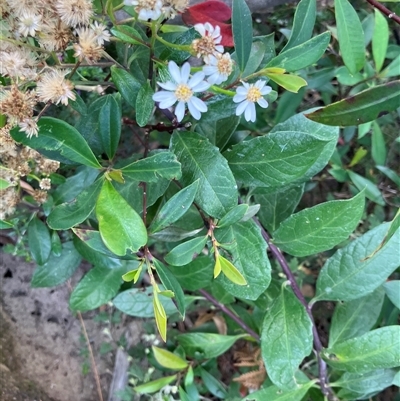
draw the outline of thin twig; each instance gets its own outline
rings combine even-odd
[[[386,7],[379,2],[375,0],[368,0],[366,1],[372,5],[372,6],[380,11],[384,14],[390,19],[391,19],[397,23],[400,24],[400,17],[395,14],[395,13],[391,11]]]
[[[236,314],[231,311],[228,307],[221,303],[210,294],[206,291],[202,289],[201,289],[197,291],[201,294],[209,301],[230,317],[245,331],[251,336],[258,341],[260,340],[260,336],[243,322]]]

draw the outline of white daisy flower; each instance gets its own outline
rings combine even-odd
[[[209,64],[203,67],[203,71],[207,77],[208,76],[207,80],[210,84],[214,85],[214,84],[218,85],[227,80],[232,71],[233,66],[233,62],[229,53],[225,53],[223,56],[219,55],[216,57],[212,55],[209,58]]]
[[[194,27],[197,32],[199,32],[202,37],[198,39],[193,40],[192,47],[198,58],[203,57],[204,62],[209,63],[209,59],[211,55],[217,56],[219,54],[224,52],[224,47],[220,43],[222,39],[219,26],[213,27],[210,23],[206,22],[205,24],[195,24]]]
[[[268,108],[268,103],[263,97],[271,92],[272,88],[264,85],[267,83],[263,80],[259,80],[254,84],[249,84],[242,81],[242,85],[236,89],[236,94],[233,98],[234,103],[239,103],[236,109],[236,115],[238,116],[244,113],[244,116],[247,121],[255,122],[256,118],[256,114],[255,101],[263,108]]]
[[[177,102],[178,103],[175,109],[175,113],[178,122],[182,121],[185,113],[185,103],[187,103],[191,115],[198,121],[201,117],[201,112],[207,112],[207,105],[200,99],[194,96],[194,92],[203,92],[209,88],[210,84],[204,80],[205,76],[203,72],[196,72],[189,80],[190,70],[190,64],[186,62],[180,69],[175,62],[170,61],[168,65],[169,72],[173,80],[165,83],[158,82],[158,85],[166,91],[159,91],[153,95],[153,100],[159,103],[159,108],[164,109],[169,108]]]
[[[75,100],[76,96],[73,91],[73,85],[71,81],[65,79],[65,75],[69,72],[52,69],[51,71],[43,73],[40,78],[37,84],[37,93],[39,100],[46,103],[50,101],[51,102],[57,104],[61,103],[67,106],[68,104],[68,99]]]
[[[100,23],[100,24],[96,21],[95,20],[94,24],[90,24],[90,26],[94,33],[95,33],[98,45],[102,46],[103,45],[105,41],[110,41],[110,36],[111,36],[105,25]]]
[[[29,35],[33,37],[35,36],[36,31],[40,31],[41,29],[41,18],[43,18],[39,15],[36,15],[30,12],[25,12],[20,16],[18,17],[19,21],[19,26],[18,30],[25,38]]]
[[[145,21],[149,20],[149,19],[153,20],[157,20],[161,16],[162,12],[163,2],[160,0],[124,0],[124,4],[128,6],[135,6],[135,10],[138,14],[138,19]]]

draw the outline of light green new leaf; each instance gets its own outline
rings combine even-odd
[[[106,303],[116,295],[122,283],[122,279],[121,277],[126,271],[126,267],[110,268],[100,266],[96,266],[87,273],[74,289],[69,300],[69,304],[72,310],[86,311],[94,309]]]
[[[279,387],[275,385],[257,391],[250,394],[242,399],[242,401],[301,401],[308,391],[315,383],[312,381],[304,384],[298,385],[296,389],[290,390],[283,390]]]
[[[166,151],[162,151],[146,158],[134,162],[120,169],[124,175],[137,181],[152,182],[156,182],[161,177],[171,180],[174,179],[179,179],[181,176],[181,165],[177,160],[173,153]]]
[[[137,282],[140,277],[140,275],[142,271],[142,267],[137,268],[139,269],[132,270],[122,275],[122,279],[126,282],[131,282],[132,280],[134,284]]]
[[[119,256],[124,256],[128,249],[133,253],[143,246],[147,243],[147,233],[146,228],[141,218],[137,213],[115,189],[111,183],[105,180],[96,204],[96,215],[99,222],[99,230],[103,241],[109,250]]]
[[[400,55],[393,59],[390,63],[379,75],[380,77],[385,78],[396,77],[399,75],[400,61]]]
[[[384,291],[385,289],[386,294],[393,304],[399,309],[400,309],[400,280],[392,280],[394,281],[389,281],[383,285]]]
[[[329,333],[329,347],[349,339],[363,335],[371,329],[375,324],[380,314],[384,298],[384,291],[382,287],[378,287],[375,291],[361,298],[355,300],[337,304],[333,315]]]
[[[92,212],[95,206],[96,201],[99,195],[103,180],[99,179],[89,186],[74,199],[70,202],[63,203],[57,206],[52,210],[47,219],[47,225],[54,230],[66,230],[76,225],[81,223],[88,218],[88,217]]]
[[[335,345],[323,351],[322,355],[329,365],[336,369],[359,374],[366,373],[376,369],[391,368],[400,366],[400,326],[387,326],[369,332],[360,337],[354,338]]]
[[[3,190],[11,186],[11,185],[7,180],[1,179],[0,180],[0,190]]]
[[[176,337],[179,343],[183,348],[188,356],[192,357],[200,353],[204,359],[209,359],[214,358],[222,354],[226,351],[239,339],[247,336],[247,334],[243,334],[234,336],[229,336],[210,333],[188,333],[179,335]]]
[[[269,377],[274,384],[285,390],[292,389],[297,386],[297,381],[295,375],[303,359],[311,353],[313,341],[312,323],[304,307],[296,297],[290,288],[283,287],[280,295],[267,310],[262,326],[261,343],[262,355]]]
[[[358,190],[365,191],[365,195],[366,197],[379,205],[384,206],[385,205],[385,201],[379,189],[373,182],[366,178],[352,171],[346,170],[351,180]]]
[[[177,378],[177,377],[176,373],[175,375],[163,377],[159,379],[154,380],[138,386],[134,387],[135,392],[136,392],[140,394],[144,394],[153,393],[161,389],[170,383]]]
[[[244,71],[249,58],[252,44],[253,35],[252,18],[251,13],[245,1],[246,0],[233,0],[232,5],[232,30],[235,49],[239,67],[241,71]]]
[[[64,121],[50,117],[41,117],[38,122],[39,134],[30,138],[27,137],[25,132],[20,131],[14,128],[10,133],[14,140],[36,150],[54,160],[64,161],[64,158],[83,165],[96,168],[102,168],[94,155],[88,144],[79,132],[73,127]]]
[[[152,350],[155,358],[160,365],[166,368],[176,370],[180,370],[184,369],[188,366],[188,362],[184,360],[175,354],[167,350],[154,346],[152,346]]]
[[[182,266],[187,264],[191,262],[195,254],[199,254],[203,249],[207,241],[207,236],[203,237],[200,237],[192,239],[181,244],[172,249],[164,258],[168,263],[174,266]]]
[[[32,279],[31,286],[35,288],[46,287],[53,287],[62,284],[71,277],[80,263],[82,258],[76,250],[72,242],[65,242],[63,246],[62,252],[60,256],[56,256],[52,254],[45,264],[41,266],[38,266],[34,272]]]
[[[148,122],[153,112],[154,106],[154,102],[152,98],[154,92],[148,80],[145,85],[140,88],[136,101],[136,119],[137,123],[140,127],[144,127]]]
[[[280,74],[267,72],[269,73],[264,74],[273,81],[288,91],[295,93],[299,93],[298,92],[302,86],[303,87],[307,85],[307,81],[306,81],[301,77],[296,75],[286,74]]]
[[[354,8],[348,0],[335,0],[335,15],[337,26],[337,32],[341,54],[344,62],[346,66],[353,75],[363,68],[365,61],[365,50],[363,29],[359,18]]]
[[[240,204],[231,209],[228,213],[219,220],[217,226],[219,228],[230,226],[236,223],[242,219],[248,210],[249,209],[249,205],[245,204]]]
[[[316,17],[316,0],[301,0],[297,5],[290,37],[289,40],[285,46],[282,51],[283,52],[293,47],[301,44],[305,42],[311,38],[315,23]]]
[[[365,200],[363,191],[354,197],[348,200],[337,200],[326,202],[310,208],[301,211],[292,215],[280,224],[280,226],[273,234],[273,242],[286,253],[295,256],[307,256],[328,250],[348,238],[358,225],[364,210]]]
[[[376,253],[371,257],[367,258],[379,245],[386,234],[389,227],[389,223],[384,223],[371,230],[335,253],[332,257],[327,260],[318,277],[317,284],[317,292],[313,302],[320,300],[337,300],[348,301],[359,298],[370,293],[386,281],[387,277],[400,265],[400,255],[399,251],[400,243],[400,228],[380,251]]]
[[[181,180],[184,186],[187,186],[199,178],[199,187],[195,199],[196,203],[202,208],[204,212],[213,217],[220,218],[224,215],[237,204],[237,185],[225,159],[221,155],[218,148],[214,147],[209,141],[202,136],[194,132],[175,131],[171,139],[171,151],[175,153],[179,161],[182,165],[182,176]]]
[[[43,265],[49,258],[51,250],[51,239],[49,231],[46,225],[36,216],[29,222],[28,228],[28,240],[29,250],[31,254],[34,261],[39,265]]]
[[[158,331],[160,335],[164,342],[166,342],[167,336],[167,318],[165,310],[159,299],[159,294],[155,291],[153,294],[153,304],[154,314]]]
[[[119,92],[124,99],[131,107],[136,108],[136,101],[139,91],[142,87],[142,83],[138,81],[135,77],[128,72],[124,70],[113,65],[111,68],[111,73],[112,79],[116,86]]]
[[[389,29],[387,20],[385,16],[377,9],[375,9],[375,20],[374,31],[372,41],[372,51],[375,64],[376,72],[379,72],[382,68],[386,55],[389,39]]]
[[[166,202],[153,220],[150,226],[149,230],[152,234],[163,229],[176,221],[186,213],[193,202],[198,189],[199,181],[198,179],[191,184],[185,188],[181,190]]]
[[[228,260],[220,255],[216,258],[219,262],[221,270],[226,277],[233,283],[241,286],[246,285],[247,285],[247,281],[246,280],[237,268]]]

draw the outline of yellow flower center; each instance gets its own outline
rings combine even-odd
[[[193,93],[193,92],[189,86],[185,84],[179,84],[174,92],[176,97],[179,100],[177,101],[182,101],[186,102],[192,97]]]
[[[204,36],[201,38],[193,40],[192,45],[192,47],[195,53],[197,53],[198,57],[203,56],[211,55],[215,53],[216,51],[214,39],[212,36]]]
[[[222,57],[218,60],[217,66],[218,72],[221,74],[230,75],[232,71],[232,62],[230,58],[226,58]]]
[[[253,102],[257,102],[262,96],[260,90],[256,87],[251,87],[248,91],[247,96],[247,100]]]

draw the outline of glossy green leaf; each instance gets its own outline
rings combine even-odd
[[[219,228],[230,226],[236,223],[242,219],[248,210],[249,206],[250,205],[244,204],[240,204],[231,209],[228,213],[219,220],[217,226]]]
[[[134,253],[141,247],[147,243],[147,233],[146,228],[141,218],[136,212],[116,190],[111,183],[105,180],[96,204],[96,215],[99,222],[99,229],[102,239],[107,247],[114,253],[120,256],[124,256],[128,249]]]
[[[134,162],[126,166],[121,169],[123,175],[131,178],[137,181],[152,182],[156,182],[161,177],[171,180],[174,179],[179,179],[181,175],[181,166],[173,153],[167,151],[163,151]]]
[[[38,266],[34,272],[32,279],[31,286],[35,288],[44,287],[53,287],[62,284],[72,276],[81,261],[81,257],[75,248],[72,242],[64,242],[62,252],[60,256],[51,255],[50,257],[44,265]]]
[[[385,202],[379,189],[373,182],[366,178],[352,171],[346,170],[351,180],[358,190],[363,191],[364,189],[366,198],[371,200],[379,205],[384,206]]]
[[[279,227],[280,223],[290,216],[291,216],[298,204],[303,194],[304,189],[304,185],[285,188],[285,187],[276,191],[272,191],[268,193],[255,194],[254,201],[260,204],[260,209],[257,215],[260,221],[269,232],[273,232]]]
[[[51,252],[56,256],[60,256],[62,252],[62,244],[59,235],[57,231],[53,231],[51,235]]]
[[[354,197],[348,200],[337,200],[326,202],[310,208],[301,211],[292,215],[280,224],[279,228],[273,233],[273,243],[288,254],[295,256],[307,256],[328,250],[348,238],[358,225],[364,211],[365,200],[363,191]]]
[[[83,278],[74,289],[71,295],[69,302],[70,308],[73,310],[86,311],[94,309],[106,303],[116,295],[122,283],[122,276],[126,271],[126,267],[114,268],[110,268],[98,266],[90,270]]]
[[[375,120],[373,123],[371,151],[372,158],[377,165],[386,165],[387,151],[385,141],[383,134],[379,125]]]
[[[82,222],[87,219],[94,209],[96,201],[99,195],[103,180],[99,179],[80,193],[73,201],[60,204],[52,210],[47,219],[47,223],[49,227],[55,230],[66,230]]]
[[[267,310],[262,326],[261,343],[262,355],[269,377],[274,384],[285,390],[295,388],[297,384],[295,376],[300,364],[304,358],[310,354],[313,344],[312,323],[304,307],[293,293],[291,289],[286,287],[282,287],[281,294]]]
[[[307,86],[307,81],[306,81],[301,77],[296,75],[288,74],[280,74],[267,72],[269,73],[264,74],[273,81],[288,91],[293,92],[297,94],[301,87]]]
[[[252,43],[253,35],[252,18],[251,13],[245,1],[246,0],[233,0],[232,5],[232,30],[234,43],[239,69],[243,72],[249,59]]]
[[[388,223],[380,225],[353,241],[343,248],[339,250],[330,258],[327,261],[320,272],[317,282],[317,292],[314,301],[319,300],[337,300],[348,301],[359,298],[370,293],[386,281],[386,279],[396,268],[400,266],[400,255],[398,251],[400,246],[400,228],[396,233],[380,251],[370,258],[366,259],[378,246],[386,234],[389,226]]]
[[[111,73],[112,79],[116,86],[119,92],[124,99],[131,107],[136,108],[136,100],[140,89],[143,84],[139,81],[132,75],[128,72],[122,69],[112,65],[111,69]]]
[[[335,0],[335,16],[337,27],[337,34],[341,53],[344,63],[351,73],[354,74],[363,68],[365,61],[365,50],[363,29],[359,18],[354,8],[348,0]]]
[[[51,239],[49,231],[46,225],[36,216],[29,222],[28,228],[28,242],[29,250],[34,261],[39,265],[43,265],[49,258],[51,250]]]
[[[400,309],[400,280],[392,280],[394,281],[389,281],[383,285],[384,291],[385,289],[386,294],[391,301],[396,307],[396,308]]]
[[[154,239],[165,242],[178,242],[188,238],[193,237],[200,233],[200,232],[204,230],[203,227],[198,229],[192,230],[186,230],[182,228],[174,226],[172,226],[151,235]]]
[[[130,26],[126,25],[115,25],[112,29],[111,27],[111,32],[116,38],[120,39],[125,43],[127,43],[135,45],[143,45],[143,41],[140,34],[135,29]]]
[[[205,359],[214,358],[222,354],[226,351],[238,340],[246,336],[246,334],[231,336],[209,333],[188,333],[186,334],[181,334],[176,337],[179,343],[183,348],[188,356],[192,357],[199,353]]]
[[[237,204],[237,185],[225,159],[223,158],[218,149],[212,145],[209,141],[200,135],[194,132],[175,131],[171,139],[171,149],[176,155],[179,161],[182,165],[182,175],[181,182],[186,186],[199,179],[199,187],[195,199],[196,203],[208,214],[213,217],[220,218],[228,212],[233,207]]]
[[[144,127],[148,122],[153,112],[154,106],[154,102],[152,98],[154,92],[149,82],[145,82],[147,83],[141,87],[138,94],[136,101],[136,119],[137,123],[140,127]]]
[[[378,287],[375,291],[361,298],[355,300],[337,304],[333,315],[329,333],[329,347],[349,339],[363,335],[371,329],[375,324],[380,314],[384,298],[384,292],[382,287]]]
[[[171,376],[166,376],[159,379],[154,380],[138,386],[134,387],[134,391],[140,394],[144,394],[153,393],[161,389],[172,382],[173,381],[177,378],[177,375],[173,375]]]
[[[323,351],[322,355],[329,365],[336,369],[359,374],[366,373],[378,369],[397,367],[400,366],[400,326],[386,326],[388,327],[379,328],[369,332],[360,337],[354,338],[335,345]]]
[[[59,156],[83,165],[96,168],[100,168],[101,166],[87,143],[80,133],[73,127],[64,121],[50,117],[41,117],[38,122],[39,134],[29,139],[24,132],[13,129],[10,133],[14,140],[36,150],[47,156],[51,151],[51,158],[57,161]]]
[[[113,158],[118,147],[121,133],[121,110],[115,98],[111,95],[107,95],[102,98],[103,104],[99,113],[98,129],[101,143],[104,150],[110,160]]]
[[[159,295],[157,292],[153,292],[153,306],[155,319],[158,331],[160,335],[164,342],[166,342],[167,336],[167,318],[165,310],[159,299]]]
[[[283,390],[275,385],[257,391],[250,394],[242,399],[242,401],[301,401],[308,391],[315,383],[311,381],[304,384],[299,384],[296,389],[290,390]]]
[[[165,289],[173,292],[177,308],[182,317],[182,321],[185,316],[185,299],[183,291],[181,286],[171,271],[158,260],[153,258],[154,265],[159,278]]]
[[[166,202],[153,220],[149,229],[150,232],[153,233],[161,230],[173,223],[183,216],[189,209],[189,208],[193,202],[198,189],[199,181],[198,179],[191,184],[181,190],[172,197]]]
[[[382,68],[386,55],[389,39],[389,29],[387,20],[385,16],[377,9],[375,9],[375,20],[374,31],[372,41],[372,51],[375,64],[376,71],[379,72]]]
[[[216,238],[222,247],[226,244],[232,257],[232,261],[236,269],[238,269],[248,283],[247,285],[239,285],[235,284],[222,275],[217,280],[229,294],[242,299],[256,300],[269,286],[271,278],[271,267],[266,252],[266,245],[259,228],[252,219],[245,222],[241,222],[229,227],[214,230]]]
[[[182,266],[187,264],[191,262],[195,254],[199,254],[204,248],[207,241],[207,236],[205,237],[200,237],[192,239],[181,244],[172,249],[164,258],[168,263],[174,266]]]
[[[202,381],[204,385],[210,393],[219,398],[220,399],[224,399],[228,397],[228,394],[223,384],[216,378],[211,374],[204,369],[203,368],[199,368]]]
[[[322,57],[329,44],[331,34],[329,32],[325,32],[305,42],[282,52],[271,60],[267,65],[267,67],[279,67],[284,69],[288,72],[295,72],[307,67],[317,62]]]
[[[306,115],[306,117],[314,121],[329,125],[338,126],[350,126],[362,124],[376,119],[392,111],[397,109],[400,102],[400,80],[387,83],[367,89],[355,95],[332,104]]]
[[[237,268],[228,260],[220,255],[217,258],[218,262],[219,261],[222,273],[224,274],[229,281],[240,286],[247,285],[247,281],[246,280]]]
[[[160,365],[166,368],[176,370],[180,370],[184,369],[188,366],[188,362],[184,360],[177,355],[167,350],[154,346],[152,346],[152,350],[155,358]]]
[[[316,0],[303,0],[298,3],[295,13],[293,25],[288,43],[284,47],[282,51],[283,52],[293,47],[300,45],[310,39],[312,36],[316,18]]]

